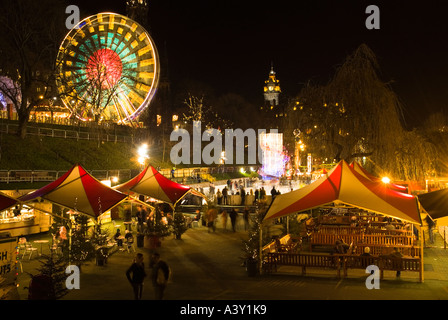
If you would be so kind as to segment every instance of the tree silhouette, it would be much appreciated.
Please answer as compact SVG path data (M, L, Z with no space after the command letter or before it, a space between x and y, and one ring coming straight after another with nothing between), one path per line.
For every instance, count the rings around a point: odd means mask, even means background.
M0 91L11 103L17 112L19 123L18 135L24 139L31 110L43 100L48 98L54 85L53 71L57 48L63 35L65 5L62 0L43 0L39 2L22 0L3 0L0 12L0 56L0 76Z
M402 179L421 179L432 170L434 158L427 150L433 150L433 146L425 142L423 138L415 132L409 132L404 129L402 123L402 104L388 83L383 82L378 75L380 71L378 62L374 53L367 45L363 44L354 51L345 61L328 84L324 86L319 86L308 84L300 93L295 103L289 109L289 129L299 129L299 133L295 138L301 139L309 149L318 156L329 158L336 161L344 159L350 162L356 158L366 157L369 161L372 171L386 172Z

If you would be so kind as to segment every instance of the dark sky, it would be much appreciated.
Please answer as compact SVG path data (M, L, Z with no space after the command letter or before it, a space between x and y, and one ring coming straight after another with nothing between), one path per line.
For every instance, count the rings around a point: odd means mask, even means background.
M175 83L183 79L192 79L209 84L220 94L235 92L252 102L262 102L262 90L272 62L284 94L288 96L295 96L306 81L326 83L346 57L364 42L375 52L379 60L383 80L392 81L392 87L401 99L406 109L406 119L409 124L417 124L430 113L444 109L448 101L448 26L446 1L362 0L275 0L269 1L237 0L149 0L149 28L159 50L166 45L171 81ZM93 1L77 0L69 1L90 15L104 10L125 14L125 0ZM366 7L372 3L380 8L380 30L369 30L365 27Z

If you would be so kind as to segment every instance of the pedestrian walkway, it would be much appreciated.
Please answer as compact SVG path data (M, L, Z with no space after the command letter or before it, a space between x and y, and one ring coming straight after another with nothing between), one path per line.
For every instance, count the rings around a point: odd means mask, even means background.
M398 280L393 272L385 274L385 279L381 281L380 289L367 289L365 285L366 274L361 270L349 273L348 278L338 279L334 271L308 269L306 276L302 276L299 270L286 270L270 275L260 275L249 278L242 264L242 241L248 237L243 225L239 224L236 232L225 230L218 226L216 232L209 233L207 228L203 226L192 228L182 235L182 240L176 240L171 236L164 239L158 251L163 259L170 265L172 272L172 279L168 285L165 296L165 300L304 300L365 299L369 300L406 299L431 300L448 299L448 249L444 249L443 240L437 233L435 244L427 247L424 252L425 279L423 284L418 282L418 273L404 272ZM98 266L92 261L82 266L80 290L71 290L62 300L133 300L132 289L124 274L132 262L134 254L125 251L114 253L105 266ZM39 265L38 259L34 259L22 261L23 272L18 275L18 292L20 299L27 299L28 290L24 289L29 283L30 278L27 273L33 274ZM154 300L150 279L146 279L143 295L143 300ZM149 265L150 250L145 248L135 248L144 255L147 272L150 273ZM48 237L46 234L38 237Z

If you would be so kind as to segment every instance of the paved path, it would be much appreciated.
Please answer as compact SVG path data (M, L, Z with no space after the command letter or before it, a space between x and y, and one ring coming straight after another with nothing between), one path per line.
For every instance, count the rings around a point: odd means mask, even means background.
M400 279L396 279L393 272L385 272L385 279L380 282L380 289L368 290L365 285L366 274L361 270L350 272L347 279L336 279L336 271L315 270L309 269L306 276L300 275L300 270L283 269L277 274L252 277L247 276L239 258L242 254L241 243L248 236L240 224L238 232L225 231L219 227L215 233L211 233L204 227L190 229L182 236L182 240L176 240L170 237L162 241L162 245L158 250L162 258L168 262L172 270L172 280L166 291L165 299L181 301L230 300L392 300L429 300L448 299L448 250L443 249L443 243L440 235L436 235L437 242L434 246L425 249L424 263L425 267L425 283L418 283L418 273L404 272ZM98 267L92 262L83 266L81 276L81 288L68 293L62 300L132 300L133 296L131 288L125 276L125 271L132 262L133 255L126 252L117 252L111 256L107 265ZM27 290L22 288L28 285L30 278L26 272L34 273L35 269L39 264L36 258L23 262L24 273L20 273L18 279L20 285L18 291L21 299L27 299ZM153 291L148 279L144 288L143 300L153 300ZM138 252L142 252L145 257L145 263L148 273L149 250L145 248L136 248Z

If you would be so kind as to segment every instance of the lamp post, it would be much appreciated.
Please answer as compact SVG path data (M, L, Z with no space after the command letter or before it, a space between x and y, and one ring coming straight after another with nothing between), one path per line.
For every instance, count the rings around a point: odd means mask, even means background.
M141 166L142 170L144 169L146 163L146 159L149 159L148 150L148 145L145 143L139 147L137 151L138 157L138 161Z
M384 177L380 180L385 184L391 183L390 182L390 178L386 177Z

